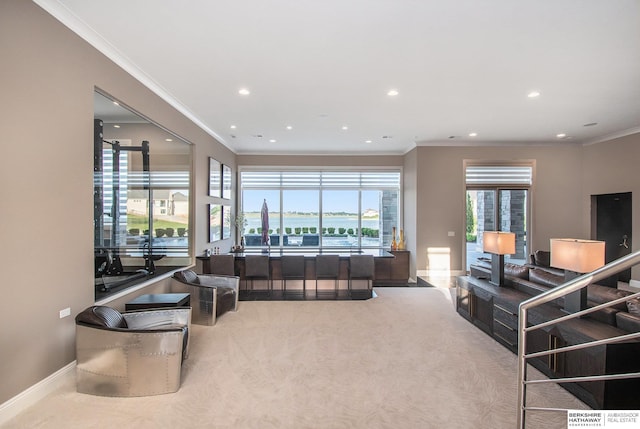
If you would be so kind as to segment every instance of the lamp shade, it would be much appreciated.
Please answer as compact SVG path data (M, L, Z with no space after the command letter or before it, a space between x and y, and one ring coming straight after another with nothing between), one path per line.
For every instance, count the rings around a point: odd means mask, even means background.
M483 234L483 251L486 252L499 255L514 254L515 252L515 233L498 231L485 231Z
M551 257L550 265L554 267L563 269L579 273L588 273L603 266L605 258L605 242L601 241L562 238L564 239L550 239Z

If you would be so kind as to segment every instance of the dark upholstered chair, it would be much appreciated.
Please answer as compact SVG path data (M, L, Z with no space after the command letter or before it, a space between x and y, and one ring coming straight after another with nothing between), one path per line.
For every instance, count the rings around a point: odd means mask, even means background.
M338 296L339 282L339 255L317 255L315 259L316 277L315 275L316 285L316 297L318 294L318 282L321 280L325 280L334 279L334 292L336 297Z
M211 326L215 324L218 317L229 311L237 311L238 306L239 288L239 277L233 276L228 276L197 274L191 270L184 270L175 273L172 278L171 287L172 292L190 293L191 297L192 315L192 321L194 324Z
M272 288L271 285L271 273L268 255L247 255L245 258L245 279L250 283L250 292L254 292L254 280L267 280L268 284L268 292L270 293Z
M349 272L349 288L350 294L353 290L353 280L367 280L367 290L371 290L372 281L373 281L375 273L374 258L372 255L350 255Z
M112 308L104 306L91 306L76 316L76 375L78 392L102 396L126 397L155 395L176 392L180 386L182 361L188 356L188 338L191 314L191 308L165 308L122 313Z
M283 283L283 293L287 295L287 280L302 280L302 293L303 299L306 295L305 266L305 257L302 255L284 255L280 258L281 264L281 271Z
M210 255L210 268L211 272L207 274L212 274L228 276L235 276L235 259L234 255Z

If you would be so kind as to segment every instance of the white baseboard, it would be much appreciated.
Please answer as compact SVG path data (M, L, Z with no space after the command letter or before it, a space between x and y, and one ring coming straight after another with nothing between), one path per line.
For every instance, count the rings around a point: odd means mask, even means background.
M640 281L638 280L631 279L629 282L629 286L635 288L639 288L640 290Z
M23 411L35 404L49 394L58 389L75 376L76 361L74 361L59 370L0 405L0 426L16 416Z

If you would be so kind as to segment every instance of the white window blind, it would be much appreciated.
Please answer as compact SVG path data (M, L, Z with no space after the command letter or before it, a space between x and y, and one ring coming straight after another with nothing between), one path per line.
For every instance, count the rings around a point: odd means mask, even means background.
M466 166L466 185L531 185L532 183L532 166Z
M386 188L392 188L396 189L400 187L400 171L372 171L362 172L340 171L242 171L241 176L241 189L288 188L350 188L354 189L369 188L381 189Z
M145 185L149 186L149 176L150 178L150 186L155 189L189 189L189 171L155 171L149 172L136 171L128 173L128 179L130 187L144 187Z

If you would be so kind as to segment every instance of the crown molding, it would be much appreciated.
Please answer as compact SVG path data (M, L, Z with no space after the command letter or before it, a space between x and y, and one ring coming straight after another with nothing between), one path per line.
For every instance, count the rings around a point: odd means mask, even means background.
M69 9L57 0L32 0L39 6L68 28L79 36L154 93L177 110L205 132L221 143L235 154L236 152L227 141L204 123L168 91L156 82L132 61L99 34L85 22L79 18Z
M640 125L639 127L635 127L613 133L602 136L595 139L587 140L582 144L585 146L587 146L604 142L628 136L634 134L640 133Z
M552 146L572 144L578 144L581 142L568 140L548 141L487 141L479 140L475 141L467 140L459 140L452 139L448 140L444 140L424 141L416 142L416 147L492 147L515 147L538 146Z

